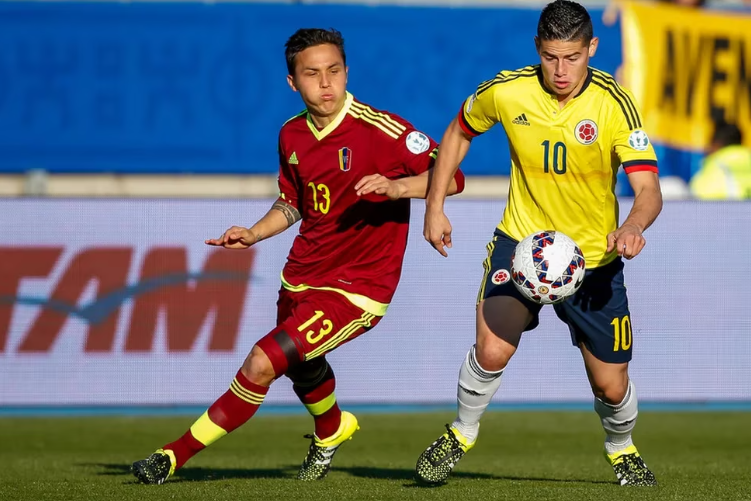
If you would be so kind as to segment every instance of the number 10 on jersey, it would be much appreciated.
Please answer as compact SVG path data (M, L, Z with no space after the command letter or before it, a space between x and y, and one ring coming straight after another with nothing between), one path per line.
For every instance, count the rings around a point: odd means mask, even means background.
M544 160L543 158L544 172L546 173L550 172L552 165L552 171L556 174L564 174L567 169L567 158L566 145L562 142L556 142L551 147L551 142L549 140L545 140L542 144Z

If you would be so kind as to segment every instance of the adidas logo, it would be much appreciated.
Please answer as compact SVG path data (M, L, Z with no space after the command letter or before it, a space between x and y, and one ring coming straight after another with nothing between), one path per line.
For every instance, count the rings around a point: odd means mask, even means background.
M525 113L522 113L522 114L515 118L512 122L512 124L529 126L531 125L528 121Z
M299 163L296 154L296 152L293 152L291 156L289 157L288 162L291 165L296 165Z

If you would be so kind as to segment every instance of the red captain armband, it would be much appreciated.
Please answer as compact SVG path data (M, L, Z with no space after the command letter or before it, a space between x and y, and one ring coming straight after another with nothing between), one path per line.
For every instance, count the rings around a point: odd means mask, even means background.
M646 171L657 173L659 173L657 162L653 160L635 160L624 162L622 165L626 174L629 174L637 172Z
M464 103L460 109L457 120L462 130L468 135L472 137L478 137L481 133L473 129L469 123L468 123L464 114Z
M457 186L457 190L456 194L462 193L465 187L465 174L459 169L457 171L454 176L454 180L456 181Z

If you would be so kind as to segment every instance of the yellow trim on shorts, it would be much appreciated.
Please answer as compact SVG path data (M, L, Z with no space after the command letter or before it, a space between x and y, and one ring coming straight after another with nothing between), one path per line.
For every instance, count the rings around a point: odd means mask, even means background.
M341 289L330 287L316 287L305 284L297 285L293 285L286 281L282 272L281 277L282 286L287 290L294 292L301 292L307 290L319 290L336 292L342 295L351 303L366 312L374 316L381 317L385 315L389 304L385 303L381 303L362 295L348 292Z
M483 261L483 265L484 269L483 277L477 298L476 305L478 305L484 298L486 283L491 270L491 261L492 255L494 251L495 246L496 236L494 236L492 240L486 246L488 254L487 258Z

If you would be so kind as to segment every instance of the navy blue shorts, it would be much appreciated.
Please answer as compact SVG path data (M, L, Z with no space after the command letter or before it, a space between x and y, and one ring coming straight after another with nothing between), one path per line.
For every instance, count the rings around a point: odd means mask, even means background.
M575 295L560 303L553 305L558 318L568 325L574 346L583 342L589 351L599 360L609 363L622 363L631 361L633 338L626 289L624 284L623 263L620 257L608 264L585 272L585 280ZM488 247L488 256L483 264L485 271L477 302L489 297L500 296L511 296L522 302L533 315L533 319L525 330L530 331L539 325L539 312L543 306L529 300L518 291L510 279L511 257L518 242L497 229Z

